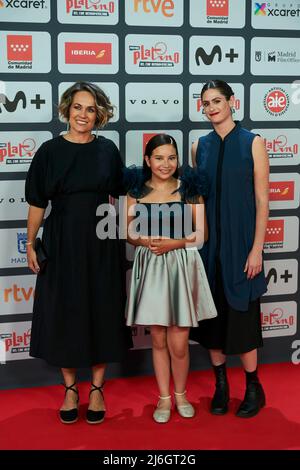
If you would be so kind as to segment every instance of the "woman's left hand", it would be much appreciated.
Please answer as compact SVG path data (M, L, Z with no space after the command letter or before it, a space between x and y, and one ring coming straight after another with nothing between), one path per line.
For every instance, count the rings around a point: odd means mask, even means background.
M149 245L149 249L150 249L152 253L156 254L158 256L168 252L175 249L181 248L180 244L181 240L169 239L152 239Z
M262 256L262 252L263 251L259 250L252 249L249 254L245 265L244 272L247 272L247 279L252 279L258 274L262 271L263 260Z

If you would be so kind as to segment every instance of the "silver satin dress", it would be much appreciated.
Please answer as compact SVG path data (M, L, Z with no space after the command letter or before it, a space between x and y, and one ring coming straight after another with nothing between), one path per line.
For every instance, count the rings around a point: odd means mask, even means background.
M173 250L159 256L152 253L150 249L139 245L136 249L128 295L126 309L127 325L154 325L188 327L197 327L199 321L216 317L217 313L208 282L202 260L197 248L185 248ZM182 218L184 203L179 201L174 203L181 209L179 218ZM165 235L163 223L158 229L156 236ZM174 229L171 228L171 238L179 238L174 236ZM150 209L155 203L144 204ZM148 220L152 219L148 210ZM172 220L176 223L176 213ZM177 213L177 226L178 228L178 211ZM159 218L164 219L163 215Z

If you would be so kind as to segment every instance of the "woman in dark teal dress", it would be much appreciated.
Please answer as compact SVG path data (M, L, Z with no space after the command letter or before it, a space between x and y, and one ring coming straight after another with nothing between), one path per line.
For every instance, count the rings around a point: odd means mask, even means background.
M103 127L113 114L113 108L103 91L93 84L80 81L67 90L61 97L60 113L69 123L69 133L45 142L36 153L29 170L26 182L26 199L29 204L27 253L29 266L35 273L39 272L34 245L35 239L49 201L51 201L51 212L44 222L43 243L48 256L46 270L38 274L33 314L30 354L62 369L65 386L65 399L60 412L60 420L65 423L75 422L78 417L78 392L76 382L76 367L92 367L92 383L86 420L91 424L103 422L105 410L102 392L105 363L123 360L125 351L131 344L131 340L127 335L124 318L125 299L124 282L121 266L120 247L117 239L98 239L95 228L100 219L95 214L98 206L109 201L109 195L119 195L122 178L122 163L118 149L113 142L103 137L96 137L91 133L94 127Z
M209 237L201 252L218 313L215 319L201 322L198 339L201 344L209 350L216 377L216 389L211 405L211 413L216 414L224 414L228 411L229 391L225 363L227 354L239 354L246 374L246 394L236 414L240 417L251 417L258 413L265 402L264 392L257 375L257 348L263 345L260 318L260 296L267 290L263 269L262 253L268 217L269 171L269 162L263 139L241 127L239 123L233 121L231 109L233 105L234 93L228 84L220 80L207 82L200 93L204 111L213 126L214 130L194 144L192 150L193 161L201 173L205 173L208 181L208 195L205 199L209 231Z

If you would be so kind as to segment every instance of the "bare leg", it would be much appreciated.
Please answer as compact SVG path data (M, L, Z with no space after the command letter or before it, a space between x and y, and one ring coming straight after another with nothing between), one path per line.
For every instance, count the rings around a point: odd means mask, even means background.
M153 364L157 382L159 390L159 395L162 397L166 397L170 395L170 357L167 344L167 328L162 326L151 326L152 348ZM171 399L166 399L164 400L160 400L158 404L158 408L165 409L171 409Z
M225 356L222 352L222 350L218 350L212 349L210 350L209 350L211 361L213 366L218 366L226 362L226 354Z
M70 389L65 395L64 401L62 407L59 409L64 410L69 410L75 408L77 408L77 403L78 395ZM69 386L73 385L76 380L76 369L72 368L63 368L61 369L65 385ZM77 385L74 385L73 389L77 390Z
M97 411L105 410L105 406L102 395L99 391L95 390L94 392L90 394L89 401L89 405L88 407L90 410ZM104 380L104 376L106 365L107 364L99 364L92 367L92 383L96 386L98 387L102 385Z
M246 353L241 354L240 357L241 361L246 372L254 372L257 368L257 349L255 349Z
M188 346L189 328L173 326L168 328L167 333L167 343L171 358L171 366L174 383L175 392L183 395L175 395L176 405L183 405L188 403L184 393L186 389L186 384L189 368L189 350Z

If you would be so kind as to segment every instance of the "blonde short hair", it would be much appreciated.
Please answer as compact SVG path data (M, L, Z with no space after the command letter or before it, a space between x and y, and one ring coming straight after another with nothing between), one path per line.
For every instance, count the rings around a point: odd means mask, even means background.
M70 87L62 94L58 108L60 116L65 120L69 120L70 109L75 93L82 91L87 91L95 98L96 114L97 114L95 124L96 128L104 127L113 116L114 114L114 107L107 96L100 87L90 82L85 82L77 82Z

